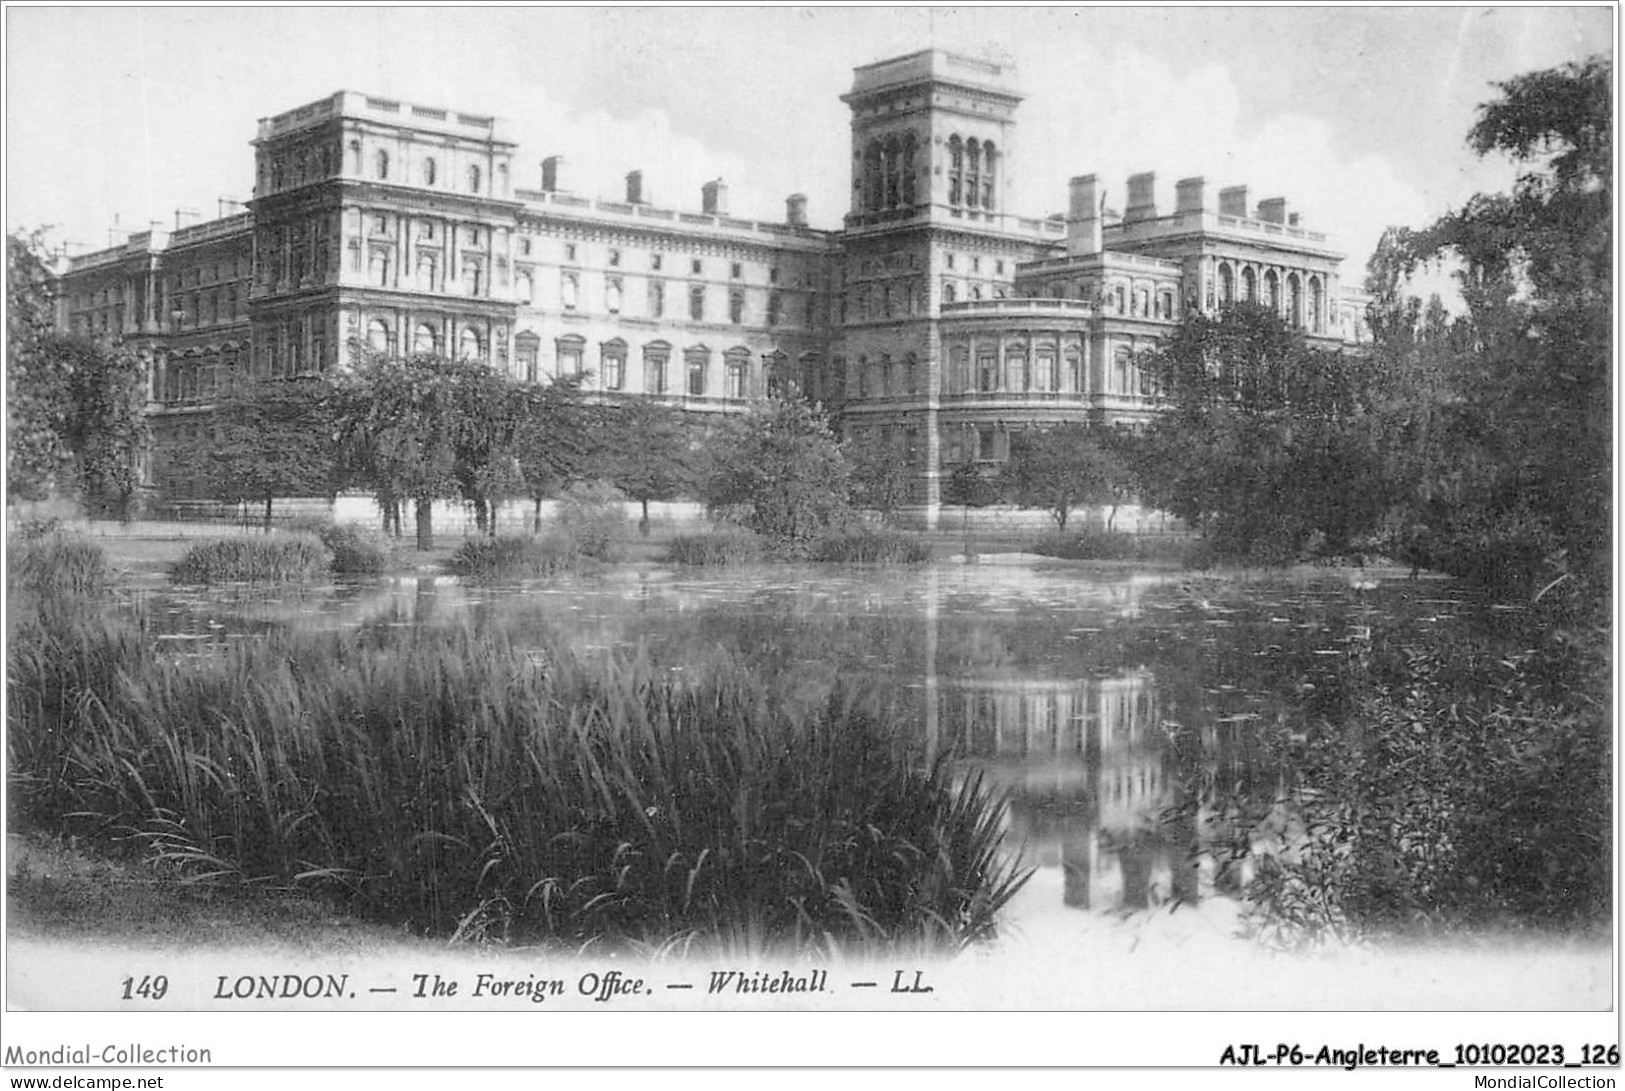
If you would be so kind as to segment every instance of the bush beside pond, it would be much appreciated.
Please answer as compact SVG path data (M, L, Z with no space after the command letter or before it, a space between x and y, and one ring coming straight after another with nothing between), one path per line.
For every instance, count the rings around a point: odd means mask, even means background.
M1166 536L1144 536L1118 532L1103 532L1069 536L1052 534L1038 540L1029 547L1032 552L1040 555L1070 560L1121 560L1185 562L1192 552L1194 544L1190 539Z
M764 558L764 544L755 533L743 528L722 526L699 534L681 535L674 536L669 543L667 559L676 564L695 566L725 566L758 562Z
M218 539L200 543L189 548L171 570L172 580L185 584L209 584L231 582L289 582L315 579L328 573L332 558L319 537L304 533L280 533L257 536Z
M465 630L425 630L404 646L374 647L360 634L273 634L203 659L161 660L132 627L63 619L36 622L10 648L9 732L14 806L32 823L98 838L136 839L160 865L193 878L319 887L347 900L362 914L437 935L683 947L714 942L825 951L876 942L954 947L986 935L1022 878L998 857L1003 803L975 778L958 780L945 760L926 767L898 741L908 732L846 693L808 712L774 698L745 666L729 661L678 676L638 658L580 660L556 646L537 652Z
M14 536L7 544L7 590L43 595L99 595L107 589L110 578L105 552L100 546L85 537L47 527L39 533Z
M448 566L455 575L472 580L543 578L579 571L583 557L573 540L564 537L505 536L492 538L474 538L466 540L449 559Z
M875 528L863 528L847 533L828 536L817 542L812 549L810 560L824 563L873 563L916 564L930 561L931 547L927 542L917 536L897 531Z
M390 540L380 532L352 524L340 524L325 520L300 520L291 522L289 530L313 534L320 539L331 555L331 572L340 575L369 575L384 572L390 567L393 551Z
M1250 840L1266 816L1242 825L1230 867L1250 859L1255 872L1246 892L1254 925L1266 939L1289 946L1325 936L1447 931L1466 926L1583 927L1608 920L1611 895L1611 760L1606 657L1606 639L1575 640L1537 638L1525 650L1506 655L1481 639L1379 646L1346 662L1332 695L1319 697L1296 723L1284 726L1271 742L1279 760L1297 772L1296 834L1275 853L1256 854Z

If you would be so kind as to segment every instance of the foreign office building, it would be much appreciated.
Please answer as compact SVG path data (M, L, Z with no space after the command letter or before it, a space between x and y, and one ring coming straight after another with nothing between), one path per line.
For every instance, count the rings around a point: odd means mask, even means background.
M211 401L230 375L288 376L346 366L363 345L389 354L434 353L482 359L521 381L581 374L585 389L607 397L644 397L700 414L740 412L762 396L797 393L824 405L847 435L877 430L915 473L918 510L934 522L942 482L954 463L1003 461L1012 431L1062 422L1138 423L1156 411L1155 392L1134 361L1193 309L1211 313L1237 299L1265 303L1327 348L1360 340L1364 301L1341 286L1341 255L1275 197L1251 206L1245 185L1211 191L1202 177L1178 181L1172 209L1159 206L1154 175L1130 176L1122 210L1105 208L1096 176L1073 178L1066 216L1024 218L1005 205L1021 100L1011 66L932 49L856 68L851 91L851 205L839 231L810 227L804 196L788 196L782 223L732 217L725 181L707 183L697 213L646 203L641 172L628 173L622 200L574 194L562 159L542 160L538 189L521 183L536 176L496 118L343 91L258 122L255 194L244 211L169 231L136 232L121 246L73 258L61 281L59 322L70 331L123 339L150 352L155 483L169 477L164 451L179 438L206 435Z

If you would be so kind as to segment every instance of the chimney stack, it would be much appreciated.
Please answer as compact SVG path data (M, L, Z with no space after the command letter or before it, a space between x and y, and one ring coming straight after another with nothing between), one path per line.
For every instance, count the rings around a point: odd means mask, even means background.
M1067 220L1066 252L1069 257L1084 256L1099 253L1102 249L1101 193L1096 174L1071 178L1069 209Z
M626 203L633 204L644 204L643 185L643 173L641 169L631 171L625 176L626 194Z
M1220 204L1219 211L1221 215L1248 218L1249 212L1247 205L1248 195L1248 187L1244 185L1226 187L1221 189L1219 194Z
M807 226L807 198L805 194L797 193L789 196L786 200L786 221L788 225L802 227Z
M1260 201L1258 208L1258 219L1268 223L1281 224L1286 224L1286 198L1277 197Z
M564 182L565 160L560 154L546 158L542 162L542 182L541 187L544 192L559 192L565 189Z
M1128 182L1128 199L1124 217L1125 222L1156 218L1157 214L1155 198L1155 175L1152 171L1130 175Z
M702 212L713 215L728 216L728 189L726 183L720 178L705 184L702 188Z
M1205 211L1205 179L1201 177L1193 177L1180 180L1176 184L1176 213L1180 214Z

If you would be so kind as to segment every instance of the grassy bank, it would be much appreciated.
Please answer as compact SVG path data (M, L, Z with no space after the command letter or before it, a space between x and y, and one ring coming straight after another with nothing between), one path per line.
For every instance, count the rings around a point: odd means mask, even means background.
M616 946L708 942L823 950L855 944L909 942L950 948L987 935L1019 879L996 860L1001 803L975 782L955 783L944 764L922 770L887 717L846 693L813 712L792 712L732 661L677 677L641 659L580 661L557 647L538 653L460 630L423 632L405 646L375 647L358 635L280 636L240 644L215 658L163 661L132 628L52 615L21 624L11 640L8 735L14 813L31 826L97 839L130 839L166 871L216 883L262 882L311 888L343 899L358 915L437 935Z

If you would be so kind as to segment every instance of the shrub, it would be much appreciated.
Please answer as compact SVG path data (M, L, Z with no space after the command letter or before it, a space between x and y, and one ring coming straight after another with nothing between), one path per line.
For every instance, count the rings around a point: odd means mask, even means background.
M107 589L109 572L105 554L100 546L81 536L53 529L32 537L12 537L7 548L7 590L46 595L98 595Z
M378 531L350 524L324 522L315 527L315 532L332 556L331 569L335 574L362 575L381 573L389 567L393 553L390 540Z
M667 558L671 563L696 566L723 566L752 563L762 560L764 553L763 543L757 535L744 528L723 526L698 534L674 536L670 542Z
M573 540L560 537L511 536L507 537L467 539L448 561L451 571L458 576L473 580L544 578L580 570L582 555Z
M1611 895L1610 723L1606 707L1587 693L1608 693L1605 638L1575 645L1564 639L1506 655L1485 641L1422 646L1386 644L1348 662L1337 680L1338 700L1316 710L1324 716L1284 727L1272 743L1281 764L1297 770L1290 831L1279 852L1253 852L1260 826L1271 821L1255 812L1237 830L1230 865L1251 859L1256 872L1246 891L1254 927L1269 940L1295 946L1331 934L1347 936L1476 925L1576 926L1608 919Z
M565 492L559 503L558 512L559 523L580 554L607 562L617 560L618 542L624 533L626 522L623 495L612 485L602 480L574 485Z
M1193 551L1194 543L1189 539L1167 536L1143 536L1120 532L1106 532L1071 536L1049 535L1030 545L1031 552L1045 556L1071 560L1186 561Z
M827 536L815 545L810 560L827 563L874 563L915 564L927 562L931 556L931 546L919 537L901 532L865 527L849 533Z
M379 648L359 634L273 634L204 659L157 659L131 629L75 618L12 643L8 732L19 814L93 837L135 837L160 864L192 877L320 886L348 899L359 913L436 934L555 940L567 946L688 945L750 937L754 946L831 952L861 943L962 945L992 932L998 911L1024 880L999 852L1003 803L975 777L959 777L946 757L929 764L902 742L910 733L848 692L808 710L769 693L752 671L730 660L680 674L658 669L642 657L577 659L561 645L517 649L486 631L425 629L406 644Z
M209 584L225 582L280 582L310 580L326 573L331 565L331 556L320 539L313 535L297 533L278 533L269 535L211 540L191 547L171 569L173 582L188 584Z

